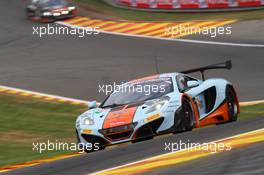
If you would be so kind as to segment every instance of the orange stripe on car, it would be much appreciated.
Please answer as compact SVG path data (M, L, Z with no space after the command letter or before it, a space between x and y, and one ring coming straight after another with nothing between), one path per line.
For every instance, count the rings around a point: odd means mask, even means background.
M223 120L220 122L228 121L229 119L228 110L228 106L226 102L224 102L221 106L216 109L218 110L216 110L204 118L200 120L200 127L203 126L209 125L215 123L219 123L219 119L218 121L217 117L223 117Z
M137 109L137 107L133 107L129 108L124 107L123 109L114 111L110 111L110 112L106 117L104 121L103 128L104 129L115 127L122 126L122 125L131 124L133 121L134 115Z

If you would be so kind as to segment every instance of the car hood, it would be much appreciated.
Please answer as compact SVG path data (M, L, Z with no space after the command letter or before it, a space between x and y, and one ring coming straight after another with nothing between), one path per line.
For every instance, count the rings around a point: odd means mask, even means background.
M129 124L133 123L134 117L135 115L142 103L140 104L126 105L120 106L113 108L108 108L102 109L104 108L99 108L91 109L87 111L78 117L77 121L81 122L84 118L88 117L92 118L95 122L95 125L89 127L95 128L99 128L104 129L116 127L123 125Z
M105 117L103 125L103 129L115 127L123 125L130 124L134 121L133 120L135 113L137 110L138 106L134 106L130 107L127 105L126 106L122 106L111 109L107 115Z

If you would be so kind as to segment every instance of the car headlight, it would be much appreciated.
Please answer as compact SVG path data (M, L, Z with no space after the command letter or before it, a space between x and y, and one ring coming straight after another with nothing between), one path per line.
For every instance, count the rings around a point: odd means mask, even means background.
M43 12L43 16L51 16L52 15L51 12Z
M89 117L87 117L83 119L83 125L94 125L95 123L93 119Z
M76 7L72 6L67 8L69 9L67 10L71 11L76 9Z
M152 112L160 110L169 100L171 98L168 97L167 97L160 99L161 100L154 102L156 103L153 103L145 113L147 114Z

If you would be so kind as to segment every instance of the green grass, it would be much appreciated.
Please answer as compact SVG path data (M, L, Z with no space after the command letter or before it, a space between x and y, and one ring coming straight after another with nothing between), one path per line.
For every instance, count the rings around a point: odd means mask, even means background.
M132 20L156 21L177 21L200 20L218 20L229 19L244 20L263 19L264 17L264 9L260 10L247 11L237 12L216 12L194 13L186 13L164 12L152 12L138 11L120 8L111 6L107 4L102 0L74 0L77 2L86 7L87 7L88 10L98 12L108 17L118 18Z
M254 117L256 117L260 116L264 117L264 104L262 104L264 103L250 106L245 106L241 107L241 112L238 117L238 120L242 120L251 119Z
M74 126L76 117L81 113L86 110L86 107L73 105L48 102L19 96L4 94L0 94L0 166L19 163L39 159L50 157L57 155L61 155L71 153L68 151L47 151L41 154L35 151L31 151L33 147L32 142L47 142L47 140L71 143L76 141ZM264 116L264 104L257 105L251 106L241 108L241 113L239 116L239 120L251 119L257 116Z
M0 166L3 165L11 164L28 161L35 159L39 159L56 155L70 153L67 151L58 152L54 151L45 152L41 154L35 151L32 151L33 146L33 142L47 142L47 140L55 141L76 142L74 126L76 117L82 112L86 110L86 107L75 106L73 105L48 102L22 97L11 95L0 94Z

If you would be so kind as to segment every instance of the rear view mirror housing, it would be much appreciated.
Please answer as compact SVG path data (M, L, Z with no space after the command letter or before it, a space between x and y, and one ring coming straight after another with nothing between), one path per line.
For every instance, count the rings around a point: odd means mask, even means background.
M97 102L96 101L92 101L88 103L88 108L91 109L97 108Z
M199 86L199 82L197 81L188 81L187 84L188 88L193 88Z

